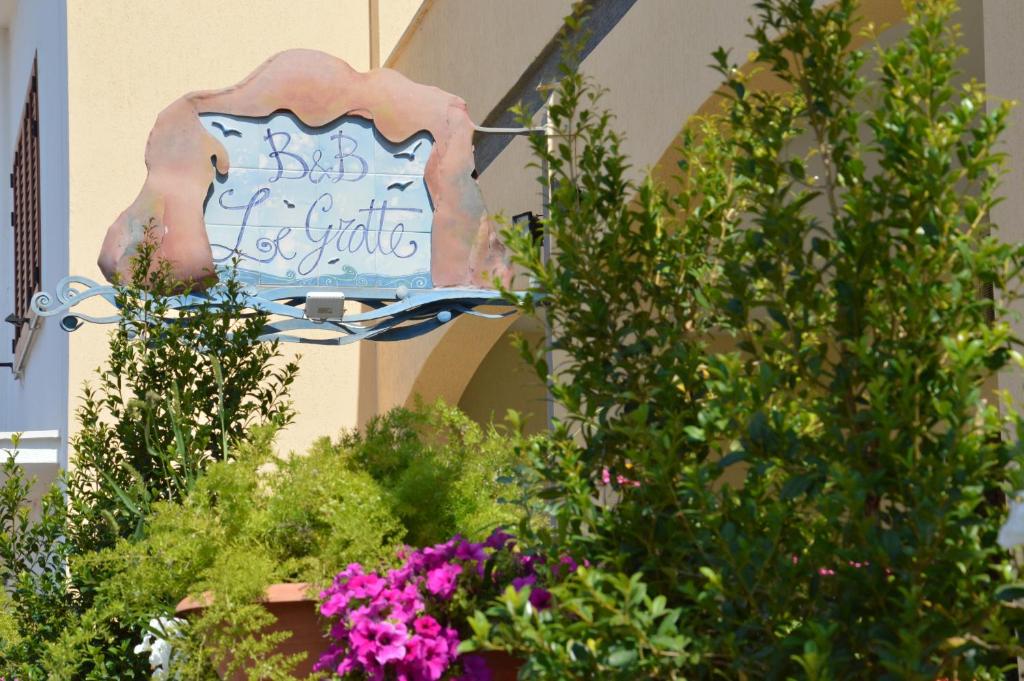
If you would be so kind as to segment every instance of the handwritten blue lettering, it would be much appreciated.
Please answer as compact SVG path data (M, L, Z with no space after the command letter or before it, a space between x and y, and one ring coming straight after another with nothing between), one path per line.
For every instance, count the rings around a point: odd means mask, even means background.
M296 270L300 276L308 276L320 266L327 248L332 245L340 253L372 255L376 253L400 259L408 259L415 255L419 248L418 241L407 236L404 222L396 221L405 216L412 216L422 213L423 209L390 207L385 199L378 205L376 199L371 198L367 207L357 209L356 214L363 217L331 216L336 206L333 195L327 192L320 194L308 207L301 233L288 226L277 227L273 237L259 235L253 243L258 256L245 251L244 245L254 209L271 199L271 188L259 187L245 204L235 204L225 201L234 194L235 189L226 189L219 194L217 201L223 209L243 212L234 245L211 243L215 262L221 263L235 255L261 263L270 263L278 259L289 261L298 258ZM285 250L286 243L292 250Z
M291 141L291 135L285 131L273 132L268 127L265 138L272 150L268 157L276 161L277 169L277 174L268 181L275 182L281 179L303 179L309 172L309 167L301 155L286 150ZM284 177L286 170L283 158L290 159L299 165L301 169L291 168L287 170L298 172L297 176ZM284 138L283 144L280 148L275 141L279 136Z

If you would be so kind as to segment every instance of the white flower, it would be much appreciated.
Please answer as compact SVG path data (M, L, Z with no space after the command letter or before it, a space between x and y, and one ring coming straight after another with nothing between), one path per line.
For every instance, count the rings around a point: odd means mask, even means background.
M149 625L150 631L145 634L141 643L133 648L136 654L148 653L149 664L153 672L152 679L162 681L169 679L171 661L174 651L172 646L168 639L178 636L180 627L185 624L185 620L178 618L161 618L150 620ZM160 632L161 636L155 635L153 631Z
M1008 550L1024 544L1024 502L1019 501L1024 492L1018 492L1015 496L1009 503L1009 515L1006 521L1000 529L998 534L997 541L1001 547Z

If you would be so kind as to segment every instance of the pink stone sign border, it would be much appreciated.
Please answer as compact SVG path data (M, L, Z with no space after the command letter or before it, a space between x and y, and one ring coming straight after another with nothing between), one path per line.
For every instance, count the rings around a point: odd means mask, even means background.
M305 124L317 128L348 114L371 119L382 136L396 144L425 129L434 137L434 147L425 169L425 181L434 205L431 250L431 278L435 287L491 287L493 276L508 286L512 278L506 249L489 217L475 179L472 140L474 126L463 99L433 87L415 83L394 70L383 68L361 74L337 57L313 50L289 50L271 57L240 83L225 89L190 93L173 102L159 114L146 146L147 179L135 200L108 229L97 264L108 279L130 275L130 260L152 223L152 237L158 240L157 257L168 261L176 278L199 290L213 280L214 267L203 215L203 203L215 178L214 157L217 173L227 174L231 166L225 147L201 125L199 114L216 113L248 117L265 117L279 111L290 111Z

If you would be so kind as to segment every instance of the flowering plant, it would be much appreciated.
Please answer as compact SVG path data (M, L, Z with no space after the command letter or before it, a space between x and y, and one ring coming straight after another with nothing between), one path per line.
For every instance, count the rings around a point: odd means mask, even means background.
M175 651L172 641L181 636L181 627L186 624L185 620L178 618L160 617L149 621L149 630L144 635L141 643L135 646L134 650L136 654L148 653L149 664L153 673L151 678L157 681L165 681L170 678L177 678L177 674L171 675L172 658L179 654Z
M340 676L359 671L371 679L395 679L399 681L436 681L443 678L457 678L472 681L492 678L484 659L478 655L459 655L460 633L456 627L481 603L494 597L509 585L516 590L530 589L528 597L533 608L544 609L550 607L551 594L537 583L539 566L545 563L544 558L516 552L513 537L499 529L479 544L457 536L443 543L417 550L401 549L399 555L401 565L382 574L364 571L363 566L354 562L336 576L331 586L321 593L321 614L335 620L330 632L333 643L314 668L320 671L334 671ZM560 568L576 569L575 561L565 557L549 573L557 574Z

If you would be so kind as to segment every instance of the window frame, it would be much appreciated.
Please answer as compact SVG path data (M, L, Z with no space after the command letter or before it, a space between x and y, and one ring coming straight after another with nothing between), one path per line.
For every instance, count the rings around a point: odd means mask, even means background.
M14 355L14 374L19 376L40 319L31 310L31 298L41 289L42 271L42 243L40 145L38 68L38 55L33 58L32 68L22 111L10 175L11 203L12 252L14 281L12 295L13 312L17 319L11 348Z

